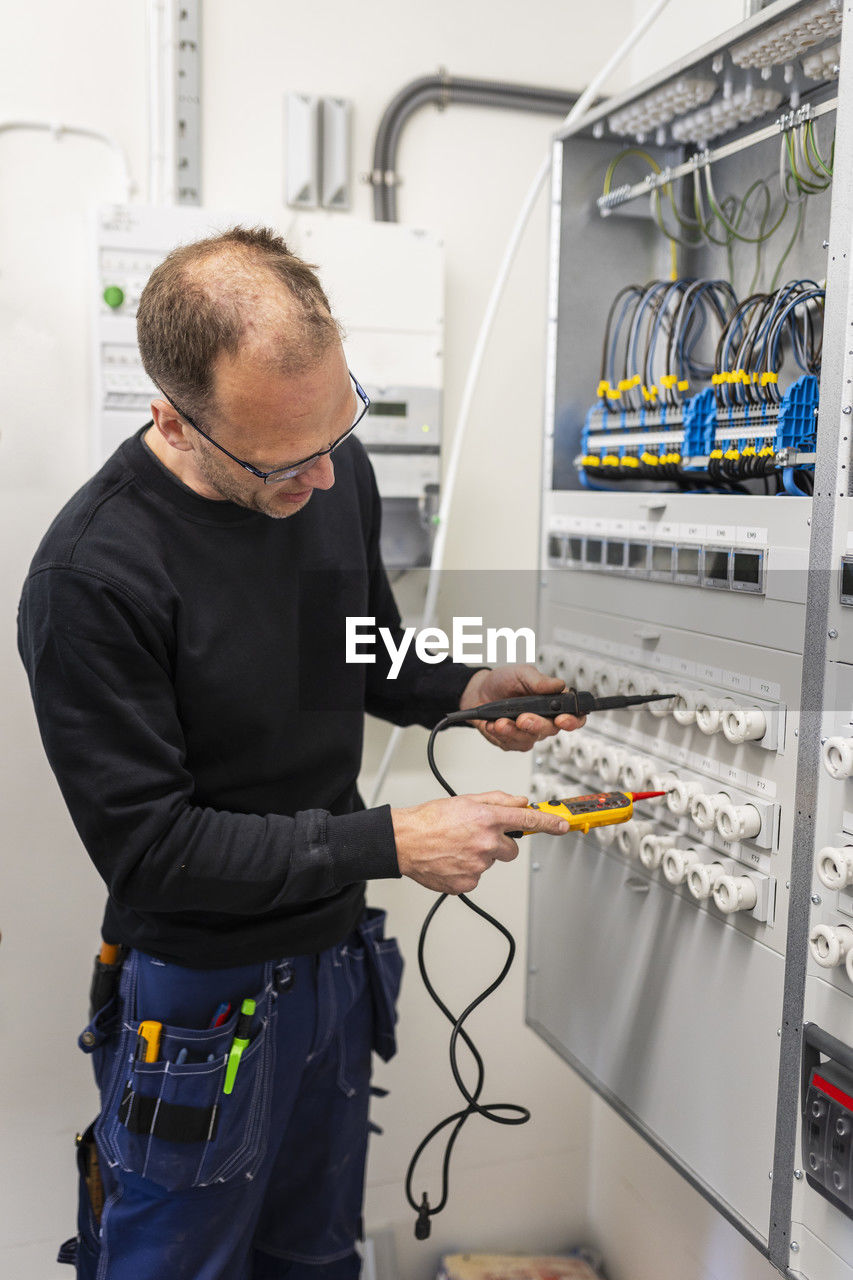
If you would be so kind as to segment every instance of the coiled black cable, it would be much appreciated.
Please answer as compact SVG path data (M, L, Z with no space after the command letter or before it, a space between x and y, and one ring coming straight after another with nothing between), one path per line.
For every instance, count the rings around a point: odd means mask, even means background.
M531 1119L529 1110L515 1103L480 1103L485 1077L485 1069L482 1057L463 1025L467 1019L502 983L510 971L516 951L515 939L505 926L463 894L455 895L467 908L496 928L508 942L508 954L498 977L457 1016L448 1008L434 989L427 972L424 953L427 934L434 917L447 899L448 894L440 894L428 913L421 929L418 945L418 961L420 973L428 994L453 1027L449 1045L450 1067L456 1084L466 1103L464 1108L448 1116L433 1127L416 1148L407 1168L405 1190L408 1202L417 1215L415 1237L424 1240L430 1235L431 1224L430 1219L445 1208L449 1194L449 1167L453 1148L464 1125L471 1116L477 1114L495 1123L507 1125L520 1125ZM430 1204L427 1192L423 1191L420 1202L414 1197L412 1186L416 1166L422 1154L434 1138L449 1126L453 1126L446 1143L442 1164L440 1201L434 1206ZM427 757L433 775L451 798L457 795L436 766L434 750L436 736L450 723L446 717L432 729L427 748ZM463 1081L457 1058L460 1039L466 1045L476 1065L477 1078L474 1090L470 1092Z

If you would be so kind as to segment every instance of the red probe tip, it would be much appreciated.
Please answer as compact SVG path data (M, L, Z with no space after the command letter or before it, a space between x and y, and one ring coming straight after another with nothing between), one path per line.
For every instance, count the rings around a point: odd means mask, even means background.
M651 798L661 797L667 794L666 791L659 790L657 791L652 791L633 793L627 793L631 796L632 802L640 801Z

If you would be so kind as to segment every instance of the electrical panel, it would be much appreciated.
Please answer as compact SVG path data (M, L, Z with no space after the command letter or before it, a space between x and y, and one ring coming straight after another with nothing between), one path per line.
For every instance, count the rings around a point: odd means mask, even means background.
M357 432L371 456L383 502L382 548L386 566L400 570L429 563L440 486L443 355L443 245L437 237L420 229L299 214L283 231L292 251L316 265L337 319L343 324L347 359L371 400L371 409ZM270 220L189 207L131 205L106 207L97 212L96 228L93 465L99 465L129 435L150 418L149 404L157 393L143 369L136 344L136 309L143 286L154 267L176 246L213 234L230 225Z
M538 627L541 665L578 689L672 695L638 708L591 715L585 728L540 745L530 789L537 800L617 787L666 793L637 805L633 821L555 840L535 837L531 866L527 1021L783 1273L819 1280L853 1280L850 1140L853 1046L853 518L849 424L853 411L853 82L846 79L853 20L836 0L775 5L556 136L552 180L552 246Z

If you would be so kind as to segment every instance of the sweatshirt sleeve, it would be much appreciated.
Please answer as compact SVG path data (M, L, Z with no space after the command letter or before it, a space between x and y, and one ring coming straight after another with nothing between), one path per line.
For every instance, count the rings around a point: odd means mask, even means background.
M34 571L25 584L18 617L18 646L28 675L42 741L76 829L116 903L140 911L174 912L210 911L249 915L334 895L346 885L366 879L399 875L389 807L338 816L314 808L289 816L222 811L196 802L172 680L170 647L141 604L121 583L82 568L53 565Z
M418 658L413 642L407 650L395 679L390 676L391 660L384 645L376 645L376 663L368 666L366 708L369 713L398 725L420 724L429 730L449 711L458 709L462 694L475 671L482 668L452 662L448 656L435 663L427 663ZM372 470L368 464L371 504L371 517L368 535L368 549L370 580L370 615L374 617L376 628L388 627L398 652L403 638L401 619L381 557L380 546L381 502Z

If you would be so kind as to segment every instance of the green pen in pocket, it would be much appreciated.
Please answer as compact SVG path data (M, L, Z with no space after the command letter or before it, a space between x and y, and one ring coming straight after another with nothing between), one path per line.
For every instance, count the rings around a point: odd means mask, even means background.
M251 1024L255 1013L256 1003L254 999L248 998L243 1000L235 1032L228 1055L223 1092L229 1096L232 1092L237 1073L243 1053L250 1043L250 1036Z

